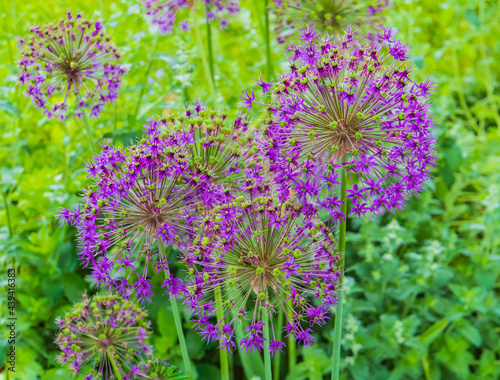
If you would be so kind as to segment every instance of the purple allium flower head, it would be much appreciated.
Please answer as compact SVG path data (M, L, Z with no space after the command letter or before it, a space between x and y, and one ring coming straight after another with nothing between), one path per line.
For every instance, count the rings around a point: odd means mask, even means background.
M195 12L196 3L199 3L201 8L205 9L205 16L208 21L219 20L219 25L221 29L227 28L227 16L235 14L239 11L239 2L231 0L143 0L142 4L151 23L159 28L159 31L162 35L174 33L174 26L177 20L179 27L182 32L190 32L188 19L179 23L178 18L182 18L185 7L188 12Z
M97 295L91 298L84 294L82 300L73 306L70 312L66 313L63 318L57 318L56 322L60 329L55 341L62 352L57 358L60 363L68 366L73 374L82 373L90 373L86 379L101 379L110 380L116 378L116 371L119 371L122 377L127 375L131 371L134 362L145 356L151 356L152 347L148 345L150 322L146 320L148 313L139 306L128 299L115 295Z
M355 217L374 216L389 211L401 210L409 197L422 191L423 185L429 178L436 163L435 140L431 132L434 127L428 96L434 85L428 81L420 85L411 79L412 65L405 62L407 46L392 38L391 32L378 44L364 45L354 39L349 31L339 40L328 36L307 41L294 47L296 52L290 62L291 71L283 75L273 88L273 95L268 106L272 116L263 132L268 142L262 145L263 155L268 157L282 199L289 197L289 188L294 189L296 198L305 205L318 209L323 208L329 211L334 222L347 216L340 213L342 200L335 191L341 179L338 174L341 168L345 169L350 186L347 196L352 204L350 215Z
M159 121L150 120L145 126L146 137L126 149L124 153L107 142L102 143L102 150L87 166L87 170L94 183L85 192L83 198L85 204L74 211L62 210L59 216L61 222L76 225L78 231L77 238L80 250L79 257L84 267L91 267L94 285L108 287L122 294L128 294L132 289L140 301L149 300L152 294L152 286L147 278L149 263L153 261L156 272L164 271L168 278L168 263L162 245L182 246L185 235L189 235L193 228L192 224L198 200L191 182L185 179L192 177L187 156L167 137L162 135L161 126L167 125L167 119ZM131 276L140 266L144 265L144 271L137 274L136 281L131 283Z
M74 15L69 11L67 17L56 23L42 27L34 26L30 29L31 34L20 41L20 63L21 71L19 79L22 84L27 86L26 95L50 118L57 118L62 121L66 120L69 116L81 117L86 114L92 117L99 115L104 105L115 100L118 96L117 92L124 69L119 64L120 55L110 41L110 37L103 33L101 21L93 22L82 18L82 14Z
M274 5L276 16L278 42L283 43L287 41L294 33L296 28L304 25L315 26L318 32L339 33L349 25L360 29L363 33L366 32L366 37L370 38L375 37L369 31L369 29L381 23L383 19L381 15L386 8L392 4L387 0L364 0L360 1L352 0L274 0Z
M142 363L138 365L138 374L130 378L136 380L156 380L187 379L180 371L177 367L173 366L171 363L161 360L156 357L152 358L154 359L149 359Z
M324 323L329 319L330 307L337 304L336 289L340 275L337 266L339 255L335 250L334 235L323 223L307 215L307 210L297 203L281 202L274 197L249 197L239 196L234 202L213 208L191 246L184 250L184 258L189 268L184 296L186 305L195 313L196 328L206 341L219 340L220 347L231 351L234 346L234 325L247 321L245 338L239 342L243 352L261 350L265 340L263 333L264 313L268 314L273 334L270 338L270 350L277 355L285 344L276 340L273 328L277 311L282 308L286 317L286 332L302 343L307 344L315 340L307 327ZM218 323L211 320L220 307L225 319ZM217 293L222 298L221 306L213 305Z

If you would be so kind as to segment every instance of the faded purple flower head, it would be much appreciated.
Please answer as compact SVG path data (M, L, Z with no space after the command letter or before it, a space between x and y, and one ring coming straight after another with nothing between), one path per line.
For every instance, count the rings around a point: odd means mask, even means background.
M294 34L296 29L304 25L315 26L318 32L327 32L331 34L336 34L341 33L343 29L350 25L360 30L366 37L371 38L375 36L368 31L373 27L380 24L383 19L381 15L385 9L392 4L387 0L324 0L320 1L314 0L274 0L274 7L276 15L278 42L284 43Z
M119 64L120 55L111 43L110 38L103 31L103 27L100 21L94 22L83 18L81 14L75 15L68 11L67 17L57 22L43 27L33 26L30 30L30 35L21 40L19 45L21 57L19 63L21 70L19 79L22 85L27 86L26 95L50 118L57 118L62 122L70 116L74 116L80 118L85 115L95 117L100 114L105 104L115 101L120 83L121 77L125 70Z
M117 377L115 372L118 371L123 379L134 368L133 364L143 357L151 357L152 347L148 345L150 322L146 320L148 313L139 306L128 299L115 295L97 295L91 298L84 294L82 300L73 306L70 312L66 313L63 318L57 318L56 322L60 330L55 340L61 351L57 359L61 364L68 366L72 374L88 373L87 379L101 379L110 380Z
M278 354L285 344L277 340L274 329L276 314L281 308L286 319L285 332L302 344L309 345L314 341L309 327L326 323L333 307L337 304L336 289L340 275L337 265L340 256L335 250L334 235L322 222L307 216L307 210L296 203L278 201L270 197L247 197L240 196L232 203L215 207L211 215L205 218L198 233L191 246L184 250L184 259L189 268L184 296L186 305L195 315L195 327L206 341L219 340L220 348L232 351L236 346L234 342L236 324L244 324L245 336L239 343L242 351L259 351L264 347L265 339L263 332L264 320L269 320L272 335L269 339L270 349L273 354ZM212 318L218 312L224 314L224 320L218 323Z
M352 203L350 215L355 217L374 216L389 211L395 213L402 208L409 197L422 191L424 183L429 179L436 163L435 140L431 132L434 127L428 96L434 85L428 81L420 85L411 79L412 65L405 62L408 46L392 39L393 33L383 33L382 44L362 44L354 39L349 27L343 38L311 38L310 30L304 30L301 37L304 42L295 46L289 73L283 75L273 88L274 95L267 106L273 117L266 122L262 147L263 155L268 157L282 199L289 198L289 188L295 190L295 197L303 204L316 209L326 209L334 222L348 216L341 213L341 204L348 200L339 198L340 170L345 169L348 184L347 197Z
M206 18L209 23L215 20L219 20L219 27L223 29L227 28L227 16L236 14L239 10L239 1L227 0L143 0L142 3L147 16L152 24L158 27L160 34L164 35L173 33L176 22L182 32L190 32L190 25L187 20L188 16L187 13L196 11L195 8L197 4L204 9ZM185 20L179 22L179 18Z

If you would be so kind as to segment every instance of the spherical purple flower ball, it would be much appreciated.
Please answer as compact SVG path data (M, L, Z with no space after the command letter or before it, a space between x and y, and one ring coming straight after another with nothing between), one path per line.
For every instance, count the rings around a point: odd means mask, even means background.
M286 336L292 336L299 344L310 345L314 340L310 326L326 324L333 307L337 304L336 289L340 275L337 263L340 258L335 249L334 234L321 222L304 214L303 207L297 203L281 202L274 197L246 197L240 196L232 203L215 207L210 216L202 220L198 235L184 253L184 259L189 269L186 281L185 304L196 316L195 325L205 341L219 340L221 348L231 351L235 348L234 331L236 324L244 323L245 337L239 343L243 352L261 350L266 339L263 330L266 323L272 332L269 337L270 351L274 354L279 353L285 344L277 339L275 328L277 312L281 309L286 319L285 328ZM217 323L211 319L219 311L225 319Z
M116 378L118 372L122 378L132 370L134 362L138 361L142 357L150 357L152 349L148 344L150 322L146 320L148 313L139 306L128 299L115 295L97 295L92 298L84 294L82 300L74 305L70 312L66 313L63 318L57 318L56 322L60 329L55 341L62 352L57 358L58 362L69 367L73 374L88 373L85 380L98 379L103 379L107 380Z
M164 35L173 33L175 23L179 17L185 16L186 20L178 23L181 32L190 32L193 25L189 24L186 15L182 15L185 7L187 12L194 11L197 2L205 11L205 16L208 22L219 20L219 25L221 29L227 28L228 21L226 16L236 14L239 10L239 1L227 0L143 0L142 4L147 16L150 20L151 24L158 27L160 34Z
M70 115L79 118L85 115L95 117L100 114L105 104L117 100L117 93L124 70L119 63L120 55L110 41L110 37L103 32L103 27L100 21L94 22L83 18L81 14L75 15L68 11L67 17L56 23L41 27L35 26L30 29L31 34L20 40L19 44L21 57L19 63L21 70L19 79L22 84L27 86L26 95L50 118L57 118L64 122Z
M150 262L157 273L162 272L171 279L165 246L183 246L185 237L192 233L194 216L198 200L194 188L186 178L192 178L188 159L184 153L168 139L161 138L161 125L166 124L167 120L157 121L152 120L145 125L147 137L127 148L123 153L108 142L102 143L102 151L87 165L87 170L94 183L85 192L83 196L84 204L73 211L65 209L61 210L59 216L61 223L76 225L79 250L79 257L84 266L92 269L92 277L96 286L102 285L125 295L133 290L140 301L149 300L152 295L152 286L147 276ZM132 274L136 272L136 280L131 286ZM182 285L173 280L170 285Z
M419 83L411 79L412 65L406 62L409 47L394 38L391 29L382 29L379 34L380 44L363 44L356 40L349 27L342 38L321 37L312 29L303 29L300 35L301 43L292 46L289 72L283 75L273 88L273 96L267 108L272 115L263 131L265 136L261 149L271 162L270 169L273 173L282 198L288 198L290 187L302 204L312 208L329 210L333 222L342 219L341 204L349 199L352 203L350 215L355 217L374 216L389 211L401 210L409 197L422 191L436 163L435 140L431 132L434 127L428 96L435 85L429 81ZM338 186L342 180L340 171L345 172L348 187L346 199L339 199Z
M274 0L277 28L278 42L283 43L287 41L295 32L297 28L304 25L315 26L319 31L334 34L341 33L343 29L350 25L359 29L366 37L370 38L374 35L369 31L375 26L380 24L383 20L382 13L391 3L387 0L366 0L362 1L356 0Z

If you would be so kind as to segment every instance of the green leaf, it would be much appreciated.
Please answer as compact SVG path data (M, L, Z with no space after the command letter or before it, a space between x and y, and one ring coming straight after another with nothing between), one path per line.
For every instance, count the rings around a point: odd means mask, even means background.
M419 338L421 343L425 346L429 346L441 333L447 326L448 325L448 321L444 318L443 319L437 322L431 326L422 334L421 334Z
M482 343L482 338L480 333L478 329L473 326L472 325L469 321L465 320L461 320L459 324L458 322L456 327L457 329L460 333L462 335L473 344L477 347L480 347Z

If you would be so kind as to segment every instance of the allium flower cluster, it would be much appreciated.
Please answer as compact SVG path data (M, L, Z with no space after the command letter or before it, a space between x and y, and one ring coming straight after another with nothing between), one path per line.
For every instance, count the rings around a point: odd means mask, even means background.
M196 315L195 326L206 341L219 340L221 348L231 351L235 348L235 325L245 322L245 338L238 342L244 352L263 349L265 340L264 331L266 320L273 335L269 337L270 351L274 354L280 353L285 344L277 339L274 330L276 315L281 308L286 318L286 324L283 330L301 344L310 345L314 340L310 326L323 325L328 320L331 306L337 305L336 290L340 274L336 264L340 258L335 249L334 234L322 223L304 215L302 206L296 203L281 202L271 197L246 198L240 195L234 202L214 208L212 214L203 219L198 235L184 253L184 259L189 269L184 296L186 307ZM225 318L219 322L212 321L212 317L222 310Z
M62 121L66 120L69 116L81 117L89 114L91 118L99 115L106 103L113 102L118 96L117 92L124 69L119 64L120 55L110 41L110 37L104 34L102 23L84 19L81 14L75 15L68 11L67 17L54 24L50 24L43 27L35 26L30 29L31 34L19 41L21 59L19 63L21 70L19 81L28 87L26 94L49 118L57 118Z
M360 29L369 38L374 36L368 31L375 26L379 25L383 19L381 15L386 7L390 6L389 0L303 0L274 0L277 28L278 42L284 43L295 33L297 28L304 25L315 26L322 32L328 32L332 34L341 33L343 29L350 25Z
M161 244L179 246L183 244L184 236L190 233L197 203L193 187L185 180L185 176L190 177L188 157L167 139L162 139L159 127L163 122L150 121L145 127L147 136L135 145L128 147L124 153L107 142L102 145L102 151L87 167L87 172L95 181L83 195L84 205L77 207L74 211L63 209L59 216L62 222L77 226L77 238L80 250L79 257L85 268L89 266L92 270L91 276L96 286L102 285L124 295L133 290L141 301L150 300L152 286L147 278L149 262L154 262L153 267L157 272L164 271L168 272L168 263ZM143 273L137 273L136 281L130 286L129 279L140 265L144 266Z
M161 360L155 357L154 359L150 359L145 362L137 366L136 370L137 374L132 378L138 380L156 380L187 379L187 377L180 372L178 368L163 360Z
M269 139L263 141L262 150L271 162L271 170L275 175L281 198L288 198L290 187L294 190L296 198L308 208L322 208L329 211L334 221L345 217L340 211L343 201L334 190L341 180L338 174L343 169L350 185L347 196L352 202L351 215L355 217L374 216L389 211L401 210L409 197L422 191L422 186L429 177L436 162L434 149L435 141L431 133L433 122L428 97L434 86L432 82L417 83L410 78L413 67L406 63L409 47L394 38L391 29L382 29L379 34L382 44L363 44L355 40L349 27L342 38L321 37L312 29L304 29L300 35L301 43L291 46L290 72L283 75L273 88L273 96L268 108L272 116L263 132Z
M91 298L84 294L82 300L74 306L70 312L65 314L64 318L57 318L56 322L60 329L55 341L62 352L57 359L61 364L68 366L73 374L88 373L84 380L99 379L115 379L118 371L123 379L134 367L132 363L142 356L151 357L151 348L148 344L150 322L146 321L147 313L136 304L129 300L116 295L97 295Z
M227 18L229 15L233 15L239 12L239 1L229 0L143 0L143 6L151 23L159 28L159 32L163 35L173 33L176 21L178 21L179 29L183 32L190 32L191 25L187 19L181 22L177 20L183 12L184 7L189 11L195 11L195 4L198 3L205 9L205 16L208 22L219 20L219 25L221 29L227 28L228 21Z

